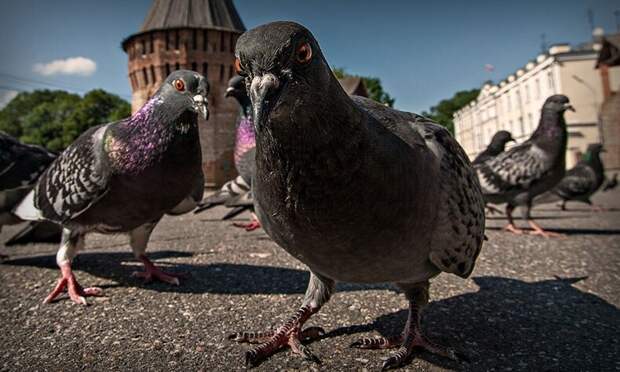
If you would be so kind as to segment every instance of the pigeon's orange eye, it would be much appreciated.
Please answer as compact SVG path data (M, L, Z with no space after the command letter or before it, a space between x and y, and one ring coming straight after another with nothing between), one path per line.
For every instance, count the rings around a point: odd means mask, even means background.
M304 64L310 61L312 57L312 50L310 44L306 42L306 43L301 44L297 49L296 54L296 58L298 63Z
M177 80L174 80L173 85L174 86L176 90L181 92L185 90L185 85L183 81L184 80L179 79L175 79Z
M237 74L241 74L242 71L240 59L238 58L236 58L234 64L235 71Z

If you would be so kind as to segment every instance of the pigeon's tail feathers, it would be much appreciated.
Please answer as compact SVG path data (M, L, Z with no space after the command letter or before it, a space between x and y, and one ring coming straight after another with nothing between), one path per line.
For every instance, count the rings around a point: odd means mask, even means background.
M31 243L60 243L62 231L60 226L48 221L31 221L28 225L17 233L7 241L5 242L5 246L23 245Z
M0 191L0 212L11 212L24 198L31 190L31 186L26 186L17 188L4 190Z
M219 191L200 202L194 213L199 213L203 211L219 205L226 204L228 200L242 194L247 193L250 189L250 187L246 181L240 175L234 179L225 183Z
M226 220L231 219L242 213L247 210L252 209L248 206L241 206L231 209L223 218L222 216L222 220Z
M13 212L16 216L23 220L30 221L40 221L44 219L40 209L36 207L35 202L35 190L31 190L21 202L16 207Z

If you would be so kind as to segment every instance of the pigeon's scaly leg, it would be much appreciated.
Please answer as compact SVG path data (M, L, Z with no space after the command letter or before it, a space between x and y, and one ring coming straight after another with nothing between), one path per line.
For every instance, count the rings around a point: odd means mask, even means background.
M261 227L261 225L257 217L253 212L252 214L252 218L251 222L246 224L244 223L233 223L233 226L241 228L244 228L247 232L252 231L257 229Z
M404 330L401 335L393 338L364 338L351 345L354 347L365 349L382 349L398 347L398 350L383 363L382 369L385 370L399 367L408 362L415 348L423 348L429 352L453 359L458 360L457 354L453 349L438 345L428 339L424 334L421 327L421 308L428 303L429 291L428 293L429 284L427 280L425 282L413 284L398 284L404 291L409 302L409 312L407 322Z
M96 287L82 288L77 281L71 269L71 262L79 249L83 248L84 244L84 234L73 233L69 230L65 228L62 233L61 246L56 257L57 263L61 270L62 275L53 291L45 298L44 303L50 303L66 290L72 301L78 304L87 305L85 297L92 296L100 296L102 292L101 288Z
M288 345L294 353L299 355L312 362L320 363L319 359L301 342L304 341L317 338L324 333L323 329L316 327L310 327L302 330L303 324L325 304L329 299L334 289L334 281L312 273L302 306L286 323L278 328L274 331L260 332L242 332L231 334L228 338L238 342L259 343L259 345L247 351L245 358L246 366L250 367L258 364L262 361L282 348Z
M566 208L567 200L563 200L561 203L560 208L562 211L566 211Z
M566 236L565 235L560 233L552 232L544 230L540 225L533 220L529 219L531 220L528 220L529 225L531 226L533 230L530 235L538 235L542 236L546 238L553 237L557 237L561 238Z
M521 229L517 228L515 224L512 216L512 212L513 212L515 207L509 204L507 204L506 209L506 213L508 221L508 223L504 228L504 230L506 230L515 234L520 235L524 233L525 232Z
M143 278L146 283L156 280L175 285L180 285L179 277L186 277L186 274L177 274L165 272L157 267L146 257L145 253L148 241L152 232L158 221L154 221L143 225L135 229L130 232L130 245L135 256L139 260L144 264L145 271L141 272L136 271L132 273L132 276Z

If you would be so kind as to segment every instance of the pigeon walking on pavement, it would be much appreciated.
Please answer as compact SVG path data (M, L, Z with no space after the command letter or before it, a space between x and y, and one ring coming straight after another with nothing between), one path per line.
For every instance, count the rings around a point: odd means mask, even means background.
M260 344L246 353L246 363L253 366L287 345L296 353L310 360L318 360L301 341L321 333L316 327L302 329L304 323L330 299L337 281L364 283L392 282L403 290L409 302L409 318L400 338L363 338L353 346L361 348L397 347L398 351L384 362L385 369L405 364L415 346L441 355L455 357L454 350L434 344L425 337L420 325L420 311L429 300L429 280L444 271L464 277L470 276L482 245L485 220L483 199L478 181L465 153L445 128L419 115L395 110L368 99L347 95L333 74L317 42L309 30L294 22L275 22L260 26L243 34L236 44L237 65L249 88L257 131L256 170L253 185L256 211L263 228L276 243L307 266L311 273L303 304L290 319L274 331L253 333L243 332L230 335L231 340Z
M136 258L144 264L145 271L134 274L148 281L155 279L179 285L179 278L158 268L144 255L151 232L164 214L177 214L191 211L202 198L203 178L198 128L198 113L207 118L207 102L208 84L203 76L193 71L179 70L171 73L151 99L131 117L119 121L90 128L63 152L42 175L34 188L14 211L22 219L53 221L63 226L61 245L56 257L63 276L44 302L51 302L66 289L72 301L79 304L87 304L85 297L101 294L100 288L81 288L72 272L71 262L79 250L83 248L85 234L92 231L103 233L129 233L130 245Z
M235 97L240 107L240 111L237 125L234 154L234 162L239 176L225 183L219 191L202 201L194 213L198 213L218 205L225 205L233 209L222 219L229 219L246 210L250 210L252 214L252 220L249 224L235 223L235 226L244 228L249 231L259 228L260 224L254 213L252 193L251 189L252 175L255 165L255 148L256 144L254 122L253 122L251 102L246 90L245 79L239 75L230 79L226 90L225 97Z
M603 187L603 191L608 191L612 190L616 188L618 184L618 180L617 179L618 175L616 172L612 177L611 179L606 179Z
M508 223L505 229L516 234L522 234L523 230L516 227L512 217L513 210L518 206L522 207L523 217L533 229L533 234L540 235L547 237L561 235L543 230L531 217L530 212L533 200L536 196L550 190L557 185L565 174L565 161L567 141L567 132L564 114L566 110L574 110L570 104L568 97L561 95L554 95L547 98L542 108L540 121L538 127L527 141L512 148L485 162L475 165L486 202L496 204L507 203L506 212Z
M504 130L500 130L493 136L490 143L486 149L479 154L477 156L473 161L472 164L479 164L493 158L501 153L505 151L505 147L508 142L515 141L512 137L511 133Z
M566 210L566 203L569 201L579 201L587 204L591 206L596 210L604 210L599 206L594 206L590 198L596 192L601 188L605 179L604 167L599 154L604 151L602 145L598 143L589 145L581 161L574 167L567 171L565 175L560 182L551 190L534 199L534 204L541 204L561 200L561 210Z
M24 144L0 130L0 231L3 225L19 224L23 221L11 212L30 191L38 178L52 162L56 158L55 154L40 146ZM33 242L59 242L61 229L51 222L32 222L11 238L5 245L10 245Z

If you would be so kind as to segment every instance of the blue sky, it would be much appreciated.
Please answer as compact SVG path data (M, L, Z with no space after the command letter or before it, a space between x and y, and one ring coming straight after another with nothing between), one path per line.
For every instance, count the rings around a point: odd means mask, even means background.
M603 27L606 32L617 32L614 11L620 10L620 2L608 0L521 0L517 2L501 1L410 1L322 0L304 1L282 0L233 0L247 28L275 20L294 20L307 26L314 34L332 66L343 67L353 73L380 77L386 90L396 98L396 108L419 113L458 90L479 87L483 81L501 79L536 56L540 52L541 34L545 32L547 43L567 42L575 44L591 38L586 9L592 9L595 25ZM127 57L120 47L122 39L137 31L142 23L150 5L151 0L115 1L22 0L0 2L0 44L3 50L0 60L0 103L11 95L11 90L30 90L43 87L62 88L81 93L96 88L102 88L130 99L130 89L127 77ZM96 62L96 68L76 59L68 68L66 64L46 65L51 61L82 57ZM495 72L485 72L484 64L494 64Z

